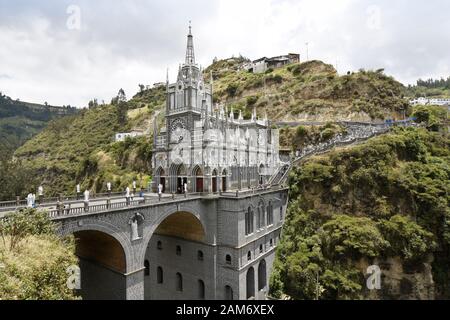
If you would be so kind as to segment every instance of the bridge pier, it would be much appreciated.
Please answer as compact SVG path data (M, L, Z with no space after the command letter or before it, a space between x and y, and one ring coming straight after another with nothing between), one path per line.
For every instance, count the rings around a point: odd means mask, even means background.
M126 290L126 300L144 300L144 268L143 268L130 273L125 274Z

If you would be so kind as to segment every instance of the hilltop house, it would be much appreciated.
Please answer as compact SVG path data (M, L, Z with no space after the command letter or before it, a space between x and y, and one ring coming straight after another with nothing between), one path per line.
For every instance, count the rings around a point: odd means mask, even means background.
M278 56L270 58L264 57L258 59L247 63L242 66L242 69L246 70L253 73L262 73L270 68L274 69L282 67L289 64L296 63L300 62L300 54L292 53L288 53L290 54Z
M115 137L115 141L118 142L122 142L126 140L126 138L134 138L142 136L146 135L144 134L146 133L142 130L138 130L140 129L136 130L135 130L128 133L116 133Z
M450 98L430 98L420 97L410 101L410 104L414 106L419 105L427 105L446 106L450 106Z

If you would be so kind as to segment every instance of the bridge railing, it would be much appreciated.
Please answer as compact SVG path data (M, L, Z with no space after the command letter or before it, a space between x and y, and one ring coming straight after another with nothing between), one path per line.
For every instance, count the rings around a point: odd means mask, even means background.
M146 203L146 200L130 200L129 202L125 201L126 202L117 202L107 203L96 205L81 207L77 207L73 208L69 207L62 207L55 210L49 210L49 218L57 218L85 214L91 213L102 212L110 210L119 209L138 206Z
M19 210L27 207L27 202L26 198L21 200L11 201L6 201L0 202L0 211L7 209L15 208ZM110 193L98 193L90 195L90 200L96 199L109 198L113 199L125 195L125 192L112 192ZM40 199L36 198L36 205L50 205L58 203L59 197L50 197L48 198ZM61 200L65 202L71 202L82 201L83 197L75 195L68 196L61 196Z
M139 206L149 204L165 203L184 199L189 198L194 198L204 194L200 193L191 193L186 195L182 194L173 194L169 195L165 194L160 198L157 196L150 196L146 195L143 199L133 200L117 202L109 202L101 204L95 205L90 205L88 204L83 207L77 207L71 208L70 205L66 206L62 205L60 208L54 209L49 211L49 218L56 218L67 217L77 215L88 214L93 213L104 212L110 210L120 209Z

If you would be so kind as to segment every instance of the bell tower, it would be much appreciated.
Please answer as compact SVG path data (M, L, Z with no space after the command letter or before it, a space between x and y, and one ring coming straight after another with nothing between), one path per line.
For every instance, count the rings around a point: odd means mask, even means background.
M185 58L184 64L180 64L176 83L170 84L168 82L167 90L166 123L167 127L168 141L175 142L176 138L173 133L178 129L184 129L193 132L195 123L201 120L202 115L212 111L212 93L211 86L205 83L203 77L202 70L196 62L195 58L194 43L191 24L189 26Z

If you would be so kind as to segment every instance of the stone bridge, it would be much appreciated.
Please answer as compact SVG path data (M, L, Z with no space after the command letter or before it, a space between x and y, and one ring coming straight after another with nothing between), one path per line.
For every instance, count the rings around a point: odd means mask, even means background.
M268 290L268 284L276 246L279 241L287 203L287 189L281 186L269 186L258 189L212 194L165 195L160 199L152 194L130 202L120 201L90 206L87 212L84 207L74 205L70 208L48 208L50 217L58 225L58 231L62 236L74 235L76 240L76 254L80 258L81 280L81 296L86 299L264 299ZM246 230L251 222L251 230Z

